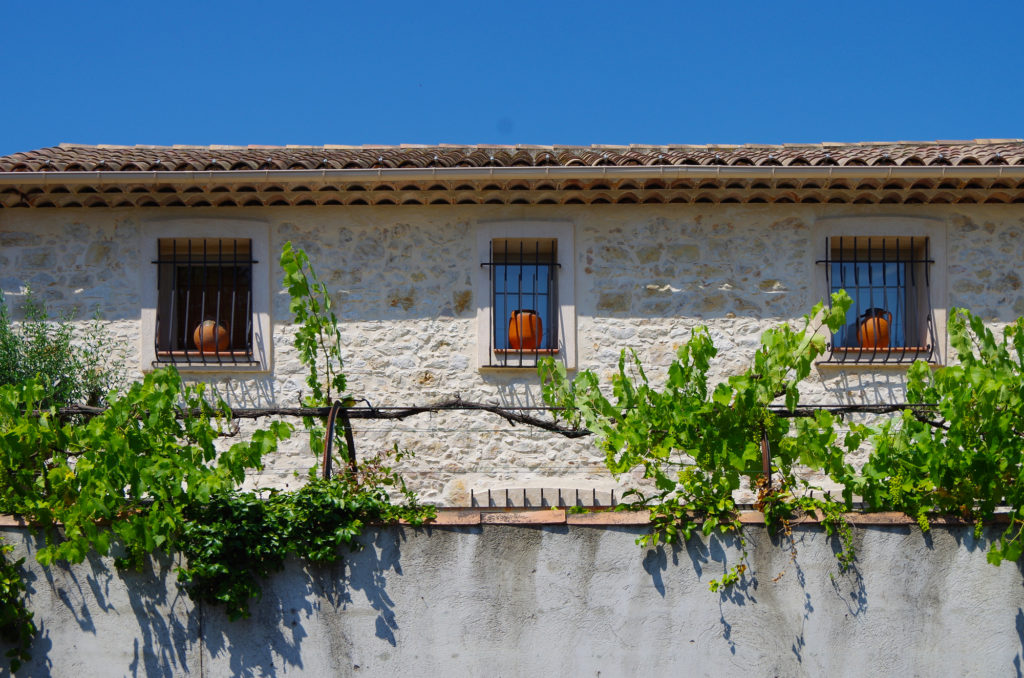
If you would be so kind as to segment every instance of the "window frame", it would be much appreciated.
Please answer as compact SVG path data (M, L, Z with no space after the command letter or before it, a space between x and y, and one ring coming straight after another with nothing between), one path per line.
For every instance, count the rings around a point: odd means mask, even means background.
M522 369L534 371L538 357L550 356L563 363L567 369L576 369L576 314L574 298L573 243L573 223L558 221L500 221L481 224L477 232L477 263L474 281L477 315L477 365L479 369L495 369L499 370ZM494 311L494 288L491 275L493 267L493 244L495 240L538 241L555 240L555 256L552 264L557 267L555 294L557 299L550 312L555 316L555 336L557 347L535 350L523 350L507 349L493 345Z
M926 275L924 281L918 281L915 287L919 295L918 332L930 350L917 352L894 346L886 349L833 346L833 337L826 327L818 330L826 338L829 349L817 364L845 367L862 365L871 368L890 366L905 368L917 359L923 359L932 364L943 364L948 351L946 344L946 226L941 219L933 217L890 215L866 215L856 216L840 215L820 219L813 240L815 291L816 297L829 302L831 289L832 244L840 238L857 238L858 245L866 245L869 237L874 247L884 238L891 243L898 237L903 243L911 239L924 243L926 255L919 258L915 253L907 265L919 266L916 272ZM855 306L848 313L856 313ZM927 259L929 264L918 260Z
M141 245L144 262L141 275L142 305L140 343L141 367L145 372L173 364L180 372L268 372L271 368L270 268L269 225L259 220L199 217L187 219L151 219ZM251 356L245 359L211 358L194 359L186 353L170 361L157 353L157 317L160 306L160 264L152 263L160 260L159 241L169 239L208 240L219 239L249 240L251 268Z
M227 365L253 362L252 331L252 266L259 263L251 257L251 238L158 238L158 258L152 262L158 269L158 301L155 340L156 361L162 364L197 363ZM198 324L212 321L227 331L229 342L228 348L200 351L192 340Z

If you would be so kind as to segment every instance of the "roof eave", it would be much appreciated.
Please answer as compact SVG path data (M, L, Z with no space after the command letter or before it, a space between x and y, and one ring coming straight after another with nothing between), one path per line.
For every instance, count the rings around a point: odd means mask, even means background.
M335 169L303 170L149 171L0 172L0 185L136 185L140 184L203 185L232 184L251 182L285 184L347 182L422 181L485 181L489 179L626 179L684 178L699 179L816 179L827 180L850 179L933 179L954 178L969 179L1024 178L1024 165L937 166L726 166L659 165L655 166L488 167Z

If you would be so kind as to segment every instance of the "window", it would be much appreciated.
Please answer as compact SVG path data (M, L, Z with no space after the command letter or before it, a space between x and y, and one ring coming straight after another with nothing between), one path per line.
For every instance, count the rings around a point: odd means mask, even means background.
M485 264L490 270L492 297L492 319L489 343L494 354L506 356L519 365L531 360L534 365L537 356L557 353L558 341L557 239L500 238L492 240L490 261Z
M196 373L224 371L265 372L271 369L270 278L270 233L268 224L261 219L217 217L198 214L188 218L156 216L145 221L140 243L146 265L140 267L140 311L141 327L139 351L143 371L173 363L180 371Z
M156 362L217 363L251 362L253 358L252 297L252 251L250 238L160 238L158 242L157 276L158 294L155 335Z
M932 272L928 238L907 236L835 236L826 238L826 258L817 263L824 264L828 293L843 289L854 299L845 326L832 335L830 344L831 356L829 362L907 363L919 359L932 360L937 342L930 286Z
M572 226L565 223L510 222L482 227L479 238L480 265L475 290L478 300L478 364L482 367L511 368L534 368L541 356L553 356L571 368L575 366L575 312L572 281Z

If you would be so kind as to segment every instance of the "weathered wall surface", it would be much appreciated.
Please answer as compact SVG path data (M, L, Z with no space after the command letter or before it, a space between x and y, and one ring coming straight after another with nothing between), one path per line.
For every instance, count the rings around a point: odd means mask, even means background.
M250 619L231 623L217 610L194 604L175 589L169 561L141 574L116 572L108 559L94 559L77 567L44 569L31 561L32 539L23 531L5 527L0 534L29 559L30 603L41 629L23 676L438 676L676 676L856 676L1019 675L1024 657L1024 582L1020 568L1008 563L997 569L985 562L985 540L974 540L971 528L937 527L926 537L914 526L857 527L858 572L839 574L830 541L815 527L796 527L797 555L771 544L762 528L749 528L755 584L722 596L708 592L707 583L738 557L735 544L697 540L680 551L644 551L633 543L640 527L535 526L486 525L425 529L381 528L365 537L366 548L333 568L305 569L294 563L269 582Z
M141 370L140 311L139 280L155 255L155 242L168 222L213 217L254 220L265 224L272 254L288 239L306 250L339 304L351 391L379 406L419 403L457 394L463 398L512 405L538 405L537 376L528 370L480 371L476 365L478 297L472 282L477 268L476 233L492 221L562 220L573 223L579 367L610 373L622 348L635 347L655 380L695 325L707 323L720 350L714 373L720 378L744 369L763 329L805 313L824 293L824 235L916 219L935 246L943 245L946 257L932 268L933 305L940 313L953 306L970 307L998 327L1024 312L1019 266L1024 257L1024 217L1014 205L829 206L825 205L612 205L606 206L532 206L174 209L4 210L0 215L0 288L16 307L27 283L58 312L77 308L85 318L97 307L124 343L132 369ZM533 487L610 490L618 485L607 474L593 445L507 425L490 415L456 413L417 417L395 424L355 422L360 454L390 448L393 442L418 453L404 468L412 485L429 501L465 506L470 490ZM292 347L286 296L278 291L282 272L270 261L273 371L262 374L226 372L190 375L211 383L236 406L298 404L304 376ZM903 400L904 367L830 366L813 373L804 395L806 402L869 402ZM298 439L279 454L252 484L280 486L293 483L293 470L305 471L314 462Z

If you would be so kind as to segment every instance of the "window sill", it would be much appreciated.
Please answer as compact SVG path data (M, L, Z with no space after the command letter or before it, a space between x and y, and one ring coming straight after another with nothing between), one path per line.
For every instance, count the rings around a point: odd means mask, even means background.
M827 365L852 366L861 365L871 367L905 367L922 358L930 364L935 364L934 352L930 346L906 346L874 349L855 347L840 347L832 348L827 359L820 361L818 365Z
M905 353L927 353L931 351L930 347L924 346L908 346L902 347L876 348L878 349L855 347L836 347L832 349L832 353L863 354L871 354L875 353L880 354Z
M560 349L534 349L530 350L510 349L502 349L494 348L493 353L497 355L525 356L544 355L556 355L560 353Z
M205 353L194 350L175 350L171 351L156 351L156 359L152 364L154 368L159 368L173 365L180 370L214 371L219 370L262 370L264 366L247 351L243 350L231 350L209 353Z
M562 354L562 349L541 349L529 350L507 349L492 349L493 358L488 364L480 366L480 370L493 371L526 371L535 373L540 358L557 356Z

